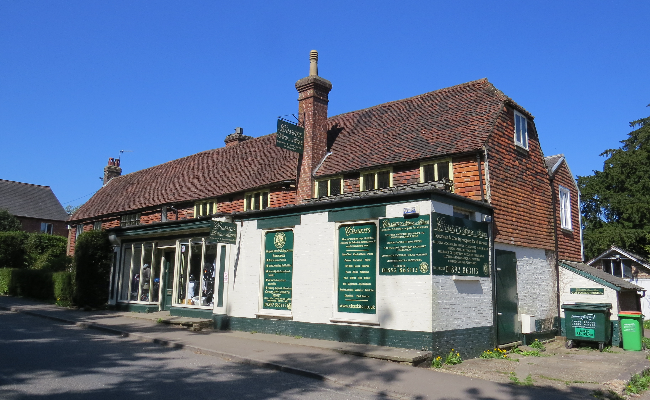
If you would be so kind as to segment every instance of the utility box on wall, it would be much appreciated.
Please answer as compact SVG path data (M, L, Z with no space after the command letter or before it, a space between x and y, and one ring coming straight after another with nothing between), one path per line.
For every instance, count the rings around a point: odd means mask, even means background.
M522 314L520 315L521 323L521 333L524 334L532 333L536 331L535 326L535 315Z

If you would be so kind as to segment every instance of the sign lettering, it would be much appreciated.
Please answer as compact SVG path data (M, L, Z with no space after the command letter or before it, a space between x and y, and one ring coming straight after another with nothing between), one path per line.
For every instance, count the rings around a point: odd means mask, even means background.
M284 120L278 119L277 123L276 142L276 146L284 149L302 154L304 146L304 128Z
M210 238L214 241L218 243L231 244L235 244L237 239L237 225L234 223L230 223L216 220L212 219L211 223Z
M377 229L375 223L365 224L343 226L339 227L338 244L339 257L338 278L338 312L376 314L376 239Z
M477 222L466 219L436 213L432 213L431 219L432 239L432 273L439 275L461 275L485 277L489 277L489 247L488 224L483 222Z
M415 218L388 218L380 220L379 229L379 275L425 275L430 273L430 219L428 215Z
M265 251L264 274L263 299L262 309L291 310L292 304L292 283L293 261L293 254L294 236L292 230L277 232L267 232L265 236Z

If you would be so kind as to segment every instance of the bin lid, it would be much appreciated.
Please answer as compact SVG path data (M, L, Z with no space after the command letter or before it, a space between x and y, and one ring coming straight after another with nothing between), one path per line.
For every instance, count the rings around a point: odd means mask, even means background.
M620 312L619 310L619 314L639 315L640 315L643 313L639 311L625 311L621 310Z
M564 304L560 307L563 309L581 311L579 310L590 311L606 311L612 308L612 303L576 303L574 304Z

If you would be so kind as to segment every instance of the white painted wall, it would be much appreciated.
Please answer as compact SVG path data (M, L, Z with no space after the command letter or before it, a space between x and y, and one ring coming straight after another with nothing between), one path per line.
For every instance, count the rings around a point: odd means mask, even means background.
M441 331L486 326L492 326L493 320L492 287L491 278L474 278L474 280L454 280L452 276L433 275L433 297L432 306L433 331Z
M262 231L257 230L257 221L244 221L238 223L238 230L241 231L239 240L230 253L228 302L227 312L229 316L237 317L254 318L258 310L260 290L260 277L262 257Z
M560 300L561 304L571 304L580 302L587 303L612 303L611 316L611 320L618 320L617 316L619 311L617 291L616 291L568 270L560 266ZM570 288L604 288L604 295L570 294ZM564 310L561 310L560 317L564 319Z
M642 287L647 290L646 295L640 299L641 301L642 312L645 317L644 318L650 317L650 279L630 279L630 282Z

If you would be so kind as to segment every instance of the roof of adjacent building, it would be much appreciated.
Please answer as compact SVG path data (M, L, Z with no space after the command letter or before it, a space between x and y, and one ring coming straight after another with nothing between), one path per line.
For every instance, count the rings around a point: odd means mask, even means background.
M497 89L486 78L416 96L328 118L328 140L331 152L316 173L318 177L379 166L388 165L480 150L491 133L497 118L505 103L518 110L532 120L533 116ZM73 215L72 220L82 220L96 216L142 209L159 205L211 198L261 187L277 182L296 179L298 154L275 147L275 133L229 146L196 154L112 179Z
M644 288L634 284L624 279L614 276L599 269L595 268L583 263L567 261L562 260L559 264L565 267L571 267L583 276L598 283L602 284L605 282L618 288L623 289L641 291L645 290Z
M215 197L256 188L296 178L298 154L275 146L275 133L241 142L235 145L206 151L111 179L106 185L102 188L72 216L71 220L81 220L95 216L146 208L158 205L171 204Z
M546 167L549 172L549 175L553 175L561 163L564 159L564 155L562 154L556 154L558 155L549 156L544 158L545 163Z
M589 265L593 265L597 261L603 258L608 257L616 253L633 260L645 267L650 269L650 264L646 258L642 256L627 250L622 249L616 246L612 245L611 247L596 257L586 263Z
M21 217L36 218L45 220L64 221L68 219L67 214L49 186L45 186L0 179L0 209L5 209L10 213L16 216Z
M337 136L328 155L315 175L324 176L388 165L477 151L481 150L491 133L504 104L510 105L532 119L530 114L497 89L486 78L438 90L413 97L335 116L328 119L329 135Z

